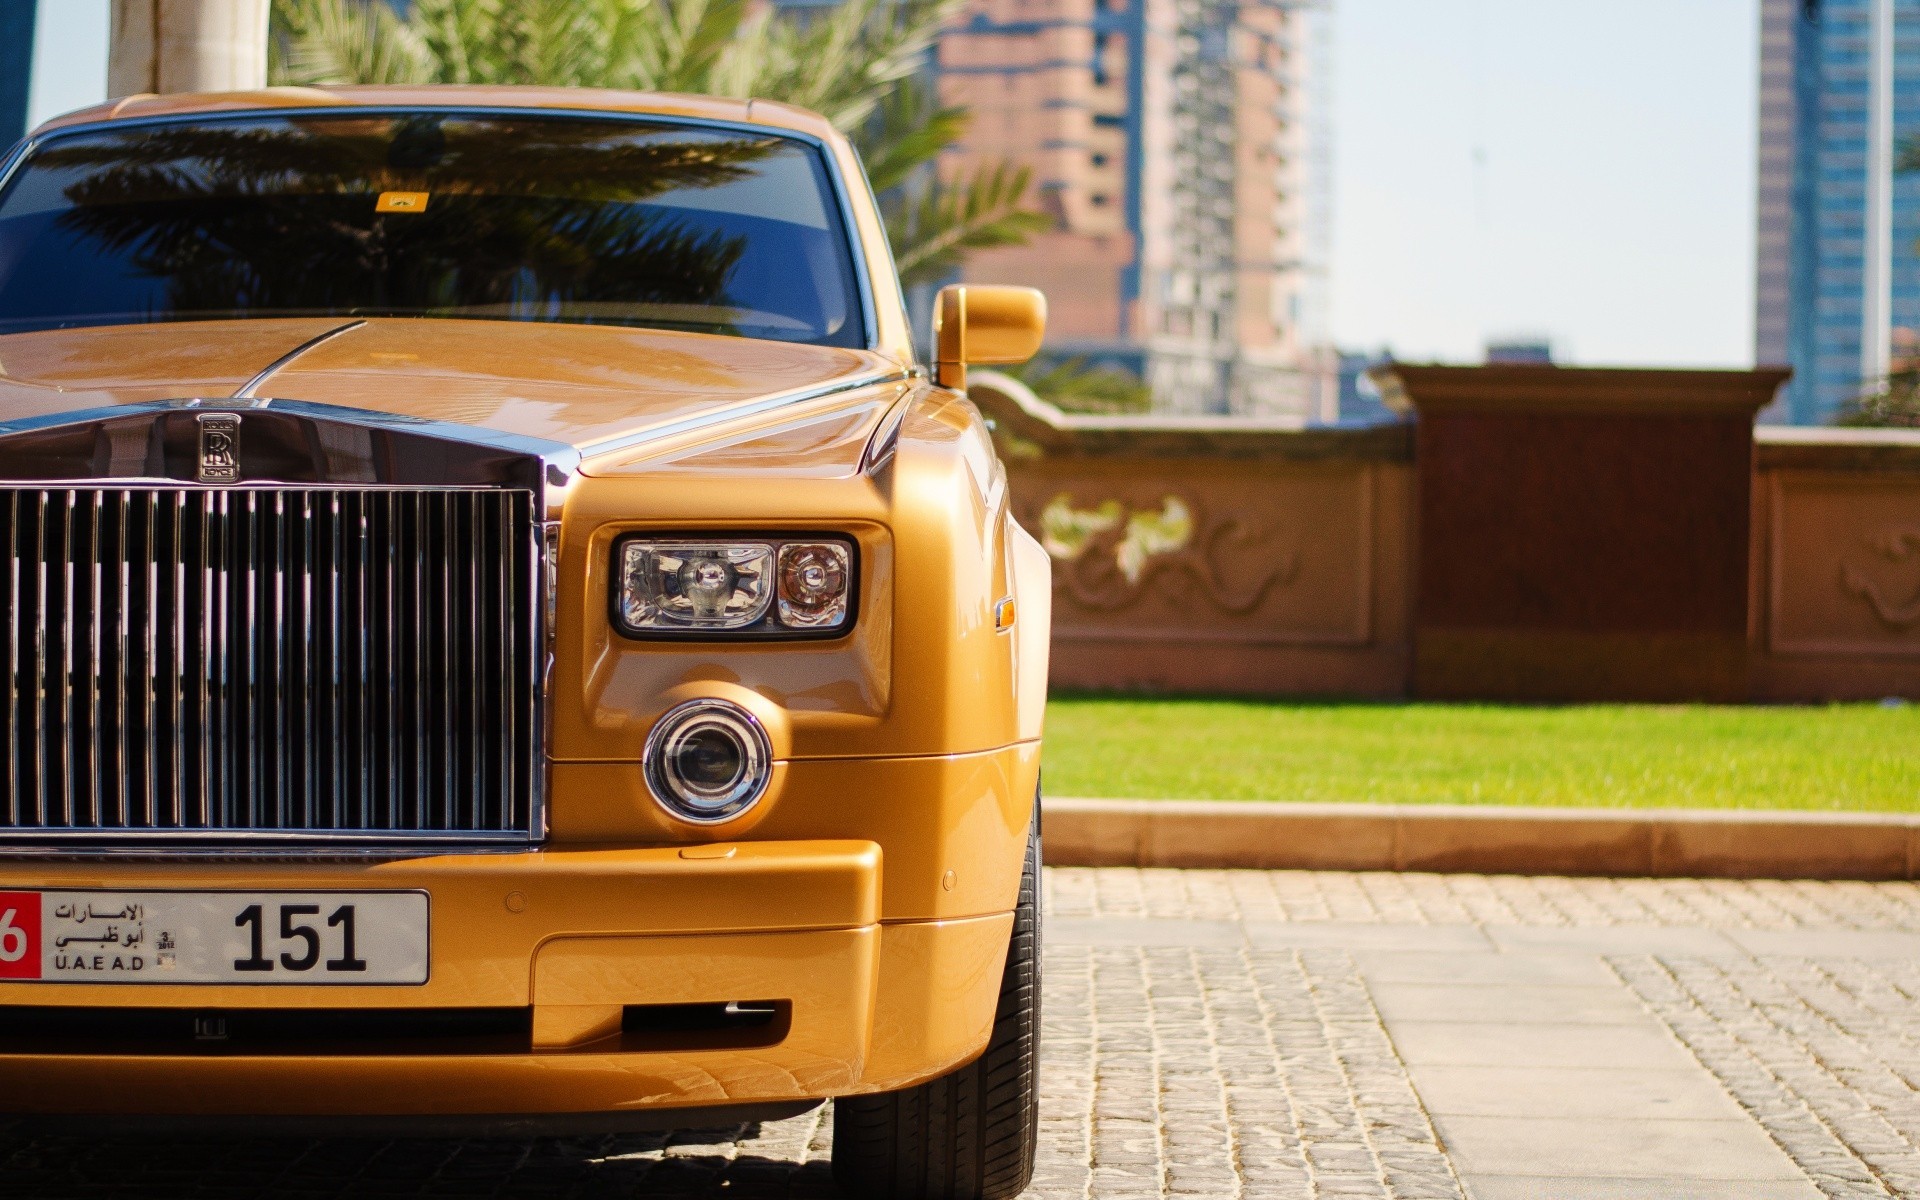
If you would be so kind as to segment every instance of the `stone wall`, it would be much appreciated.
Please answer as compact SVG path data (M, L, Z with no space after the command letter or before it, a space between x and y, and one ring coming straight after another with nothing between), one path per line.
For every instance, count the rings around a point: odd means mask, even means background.
M1053 680L1057 688L1376 698L1817 700L1920 695L1920 432L1764 430L1755 438L1748 417L1779 383L1778 373L1588 372L1549 369L1530 385L1636 394L1632 419L1549 417L1529 402L1474 415L1465 448L1435 448L1442 420L1360 429L1311 429L1210 418L1084 417L1062 414L1003 376L976 371L974 396L995 424L1019 517L1055 559ZM1719 420L1653 423L1687 390L1719 393ZM1447 593L1436 596L1437 572L1428 559L1452 569ZM1465 368L1454 384L1488 383ZM1725 414L1742 410L1729 443Z
M1750 695L1759 700L1847 699L1898 696L1920 699L1920 432L1885 430L1816 430L1763 428L1757 435L1751 554Z
M1055 562L1053 676L1057 687L1208 693L1305 694L1389 697L1404 694L1409 669L1410 519L1413 482L1411 430L1401 425L1362 430L1319 430L1218 418L1065 416L987 372L975 372L974 396L995 422L1019 518L1047 547Z

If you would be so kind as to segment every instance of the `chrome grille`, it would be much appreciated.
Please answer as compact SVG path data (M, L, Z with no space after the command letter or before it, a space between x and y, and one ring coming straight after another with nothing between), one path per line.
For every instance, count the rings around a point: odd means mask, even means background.
M527 840L537 833L540 783L538 541L530 493L501 489L0 487L0 656L6 670L0 718L0 842L94 838L175 845L227 839L316 841Z

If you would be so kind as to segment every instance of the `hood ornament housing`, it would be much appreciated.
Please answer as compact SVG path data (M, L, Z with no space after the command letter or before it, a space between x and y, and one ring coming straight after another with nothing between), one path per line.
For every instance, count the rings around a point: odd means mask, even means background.
M176 482L218 486L347 486L508 488L532 492L544 520L557 520L567 491L579 470L580 452L570 444L463 424L414 418L373 410L281 399L187 399L138 402L0 421L0 484L88 483L125 485Z

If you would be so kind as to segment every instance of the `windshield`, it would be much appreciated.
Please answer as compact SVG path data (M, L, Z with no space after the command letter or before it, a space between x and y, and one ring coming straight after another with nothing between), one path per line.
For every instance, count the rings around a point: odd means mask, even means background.
M839 346L865 344L848 240L820 154L806 143L769 133L709 130L650 121L423 112L328 114L215 119L78 132L49 139L20 166L0 199L0 333L70 326L244 317L427 316L650 326Z

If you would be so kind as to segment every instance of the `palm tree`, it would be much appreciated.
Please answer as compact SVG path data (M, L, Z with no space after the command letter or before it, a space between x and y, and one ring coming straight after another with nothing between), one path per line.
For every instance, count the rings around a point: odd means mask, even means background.
M1152 390L1133 373L1119 367L1091 364L1083 358L1076 357L1060 360L1042 357L1023 364L997 368L1025 384L1036 393L1066 412L1085 414L1121 414L1150 412L1152 405Z
M881 201L903 282L909 287L943 278L973 249L1020 243L1051 222L1022 203L1031 181L1028 170L1003 163L984 164L962 178L942 178L932 167L939 154L962 138L968 121L964 110L938 105L916 78L937 33L952 19L962 0L841 0L801 17L782 13L763 0L414 0L403 14L384 0L274 0L270 77L284 84L403 83L516 83L609 87L782 99L820 112L856 141Z

